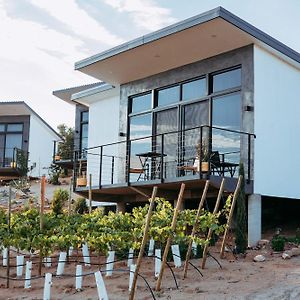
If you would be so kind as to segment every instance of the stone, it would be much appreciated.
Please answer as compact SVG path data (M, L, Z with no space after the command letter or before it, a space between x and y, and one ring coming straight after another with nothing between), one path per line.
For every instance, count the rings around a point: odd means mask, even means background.
M266 260L265 256L261 255L258 255L254 257L253 260L255 262L262 262Z
M300 248L293 248L291 249L286 251L282 254L282 258L284 259L288 259L294 256L296 256L300 255Z
M287 253L283 253L282 256L283 259L289 259L292 257Z
M261 247L266 246L270 244L270 241L266 239L262 239L258 241L257 245Z

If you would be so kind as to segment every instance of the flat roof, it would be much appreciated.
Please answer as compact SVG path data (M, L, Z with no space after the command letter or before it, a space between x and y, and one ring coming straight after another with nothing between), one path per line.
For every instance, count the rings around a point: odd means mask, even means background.
M255 43L266 45L285 55L296 62L300 64L300 53L294 50L223 8L222 6L211 10L143 36L100 53L79 61L75 63L75 69L111 84L121 84L148 76L189 63L206 58L244 46ZM180 42L185 43L186 47L182 49ZM198 46L198 54L193 48ZM182 35L183 31L186 36ZM136 62L137 60L141 65Z

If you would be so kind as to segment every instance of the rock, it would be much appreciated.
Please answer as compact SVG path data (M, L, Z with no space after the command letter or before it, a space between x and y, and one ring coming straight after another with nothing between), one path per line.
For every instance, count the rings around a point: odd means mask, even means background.
M282 256L283 259L289 259L292 257L287 253L283 253Z
M227 252L231 252L231 251L226 245L224 251Z
M254 257L253 260L255 262L262 262L266 260L265 256L261 255L258 255Z
M290 250L288 250L283 253L282 256L283 259L288 259L292 257L292 256L296 256L300 255L300 248L293 248Z
M262 240L258 241L257 245L261 247L266 246L270 244L270 241L266 239L260 239Z

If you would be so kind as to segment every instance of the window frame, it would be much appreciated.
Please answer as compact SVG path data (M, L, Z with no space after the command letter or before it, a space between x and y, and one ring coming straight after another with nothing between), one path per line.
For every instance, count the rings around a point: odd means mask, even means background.
M203 101L208 101L208 126L212 126L213 102L214 97L222 96L233 93L240 92L242 91L242 83L243 85L242 76L242 65L238 64L230 67L221 69L211 72L197 76L175 83L163 86L140 93L128 96L127 126L127 130L126 139L128 142L130 139L130 118L134 116L150 113L152 114L152 136L156 135L155 134L156 128L155 124L156 118L156 113L165 110L171 109L177 107L178 111L178 131L183 130L184 124L183 120L184 110L184 106L187 105ZM215 92L213 92L213 76L231 71L237 69L241 69L241 85L236 87L230 88ZM206 79L206 91L204 96L195 99L187 100L182 99L182 89L183 84L199 80L201 79ZM158 92L161 90L173 87L175 86L179 86L179 101L162 106L158 106ZM132 99L139 96L140 96L152 93L152 105L150 109L143 111L132 113ZM242 118L242 104L240 113Z
M1 122L0 125L4 125L4 131L0 131L0 135L3 136L4 136L3 154L2 159L3 157L2 167L5 167L6 150L7 140L7 135L10 134L21 134L22 138L21 143L21 150L25 149L24 148L24 122ZM22 125L22 130L20 131L8 131L8 125Z
M80 154L84 149L82 147L82 141L83 125L89 124L89 110L83 110L85 111L81 111L80 114ZM88 113L88 117L87 121L83 121L82 118L83 120L83 115L84 113ZM87 141L88 139L88 134L87 136Z

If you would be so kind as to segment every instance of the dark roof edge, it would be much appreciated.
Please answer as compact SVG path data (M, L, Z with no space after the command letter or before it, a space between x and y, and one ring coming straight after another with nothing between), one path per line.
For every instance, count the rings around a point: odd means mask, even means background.
M26 105L24 106L30 110L28 111L30 111L41 120L43 124L47 127L58 137L62 140L64 140L64 138L51 127L41 116L37 113L24 101L8 101L6 102L0 102L0 105L5 104L13 104L13 105L17 104L21 105L20 104Z
M167 36L206 22L218 17L219 18L221 6L216 8L208 11L168 26L159 30L150 33L135 39L112 48L87 58L79 61L75 63L75 70L78 70L82 68L97 62L97 61L105 59L135 48L140 46L160 39Z
M212 20L218 17L222 18L233 25L244 31L252 36L299 63L300 63L300 53L292 49L254 26L228 11L220 6L216 8L195 16L179 22L154 32L148 34L100 53L79 61L75 63L75 70L79 70L87 66L97 62L119 54L121 53L151 42L192 27Z
M269 46L285 55L294 60L300 63L300 53L299 53L281 42L254 26L235 15L230 12L222 7L220 7L220 17L242 30L259 40L263 42Z

